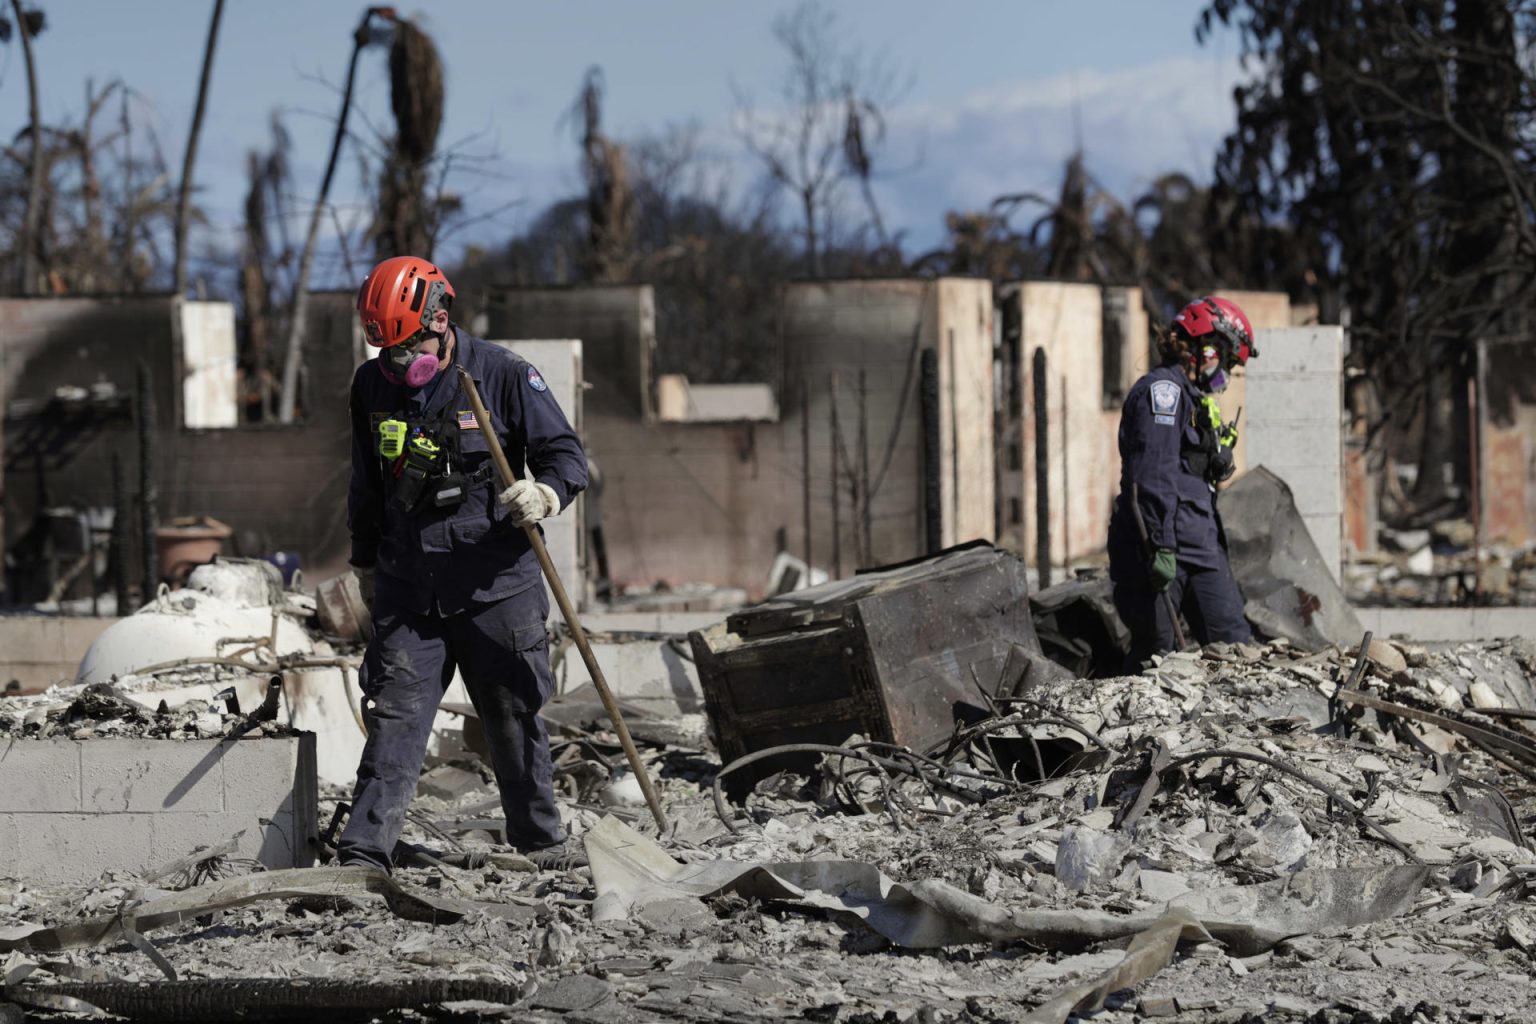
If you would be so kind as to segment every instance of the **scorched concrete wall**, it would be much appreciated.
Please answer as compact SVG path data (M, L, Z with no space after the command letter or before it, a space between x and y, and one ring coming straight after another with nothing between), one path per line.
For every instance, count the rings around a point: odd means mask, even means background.
M0 765L6 785L0 786L0 872L34 884L87 883L105 871L140 872L191 854L197 845L216 846L243 831L236 856L256 858L269 868L301 867L313 864L318 811L313 734L223 741L187 741L98 737L85 741L15 739L0 741Z
M1057 566L1104 549L1110 508L1118 483L1118 462L1114 445L1118 410L1105 410L1102 288L1096 285L1053 282L1024 282L1018 286L1021 308L1020 381L1024 404L1022 426L1022 540L1033 562L1035 558L1038 514L1034 357L1037 348L1046 353L1047 483L1051 562Z
M583 415L588 452L604 474L603 518L614 582L626 586L694 582L741 587L758 595L781 543L798 556L809 550L814 566L850 573L858 566L907 559L924 551L921 400L917 392L922 349L935 349L941 374L940 457L942 536L948 541L992 536L991 299L987 281L945 279L795 283L782 296L779 422L661 423L648 416L651 381L631 379L630 372L649 372L654 302L647 287L507 290L488 302L488 333L496 337L581 337L589 384ZM866 532L863 500L853 497L868 452L869 495ZM831 423L835 380L839 442L834 444ZM833 451L839 451L839 486L833 485ZM860 444L861 370L865 444ZM808 438L810 461L801 455Z
M157 407L156 460L161 523L175 516L208 515L231 525L251 556L282 549L298 551L311 578L339 570L346 560L345 499L349 467L348 391L361 350L350 292L311 296L302 396L303 421L290 426L259 425L203 430L184 428L183 302L173 296L0 300L0 383L7 413L6 461L14 470L3 492L5 543L11 551L45 505L110 506L112 455L120 458L132 512L137 523L138 448L134 409L138 362L148 361ZM62 387L89 389L108 384L116 397L65 409L44 404ZM128 565L139 566L137 526L128 532ZM27 466L26 486L17 486L17 466ZM190 319L207 320L206 309Z
M1247 458L1249 466L1263 466L1284 480L1294 494L1297 506L1331 573L1339 579L1343 537L1343 330L1335 325L1318 327L1257 330L1257 341L1261 356L1249 364L1246 374L1246 405L1242 426L1247 439Z

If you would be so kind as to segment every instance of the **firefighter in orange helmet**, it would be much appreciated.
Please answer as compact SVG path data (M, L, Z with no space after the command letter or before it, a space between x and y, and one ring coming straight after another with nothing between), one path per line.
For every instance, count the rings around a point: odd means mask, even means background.
M438 703L458 670L484 727L506 817L506 841L546 867L580 860L567 846L553 792L548 736L537 713L553 691L545 628L550 606L538 564L523 528L564 509L588 483L584 449L538 371L514 353L471 336L449 318L455 293L442 271L427 260L402 255L375 266L358 292L357 309L367 342L381 351L357 369L351 389L352 469L348 506L352 564L371 607L375 629L360 671L367 738L354 791L351 814L337 847L340 861L389 868L418 778ZM526 473L510 487L498 489L490 454L453 367L462 367L474 379L509 462Z

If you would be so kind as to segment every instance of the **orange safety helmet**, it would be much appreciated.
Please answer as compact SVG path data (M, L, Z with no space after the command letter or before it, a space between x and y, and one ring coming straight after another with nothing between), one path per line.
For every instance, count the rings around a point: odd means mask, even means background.
M439 268L427 260L411 256L398 256L381 261L368 275L359 291L356 304L367 342L375 347L388 348L406 342L429 324L437 310L450 308L456 293Z

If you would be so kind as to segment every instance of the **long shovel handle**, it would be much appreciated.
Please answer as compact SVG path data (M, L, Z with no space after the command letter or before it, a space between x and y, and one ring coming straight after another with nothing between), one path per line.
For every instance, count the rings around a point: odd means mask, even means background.
M628 729L564 587L537 526L531 523L524 529L562 614L623 748L631 768L639 783L648 806L662 834L667 831L667 823L647 770L640 758ZM511 486L515 478L472 377L463 367L457 367L461 381L476 421L504 485Z
M1131 486L1131 502L1145 557L1150 561L1154 554L1139 502L1139 485L1133 482ZM1178 612L1166 587L1160 591L1167 613L1170 619L1172 630L1177 648L1181 651L1186 648L1187 642L1179 619Z

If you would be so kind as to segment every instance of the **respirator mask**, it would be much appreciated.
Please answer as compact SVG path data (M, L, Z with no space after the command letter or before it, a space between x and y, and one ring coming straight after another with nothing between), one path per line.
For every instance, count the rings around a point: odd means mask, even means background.
M439 361L437 355L420 352L422 345L433 336L423 330L406 341L382 350L378 357L381 370L385 378L393 384L406 386L414 389L424 386L435 376L439 368Z
M1197 375L1201 387L1208 392L1218 394L1225 391L1229 383L1229 376L1214 347L1206 346L1201 349L1201 362ZM1216 358L1215 364L1207 368L1206 364Z

